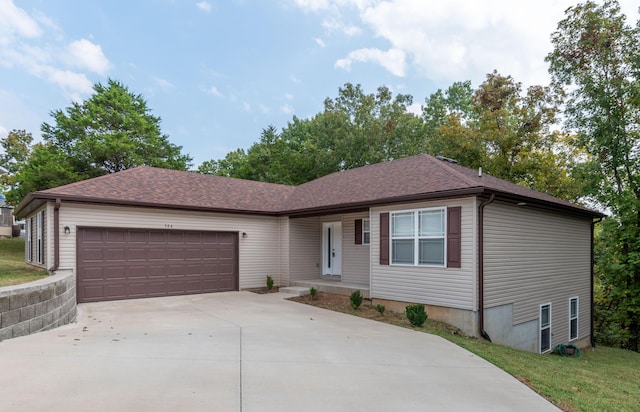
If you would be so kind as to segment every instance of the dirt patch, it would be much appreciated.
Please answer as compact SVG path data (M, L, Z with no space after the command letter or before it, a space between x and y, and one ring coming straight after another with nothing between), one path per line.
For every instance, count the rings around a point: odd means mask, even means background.
M289 300L343 313L383 322L394 325L421 331L440 335L449 334L465 336L458 328L448 324L429 319L425 323L422 327L415 327L410 324L405 314L385 309L381 314L376 308L377 305L373 305L371 301L365 298L358 309L351 308L349 296L330 294L320 291L314 299L309 295L289 298Z

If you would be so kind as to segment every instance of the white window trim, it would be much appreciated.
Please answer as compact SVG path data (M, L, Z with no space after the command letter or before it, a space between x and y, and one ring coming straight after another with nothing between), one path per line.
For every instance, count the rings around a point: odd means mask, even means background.
M389 217L389 264L393 266L418 267L428 267L447 268L447 227L448 223L447 218L447 207L430 207L428 208L406 209L391 211ZM443 212L444 227L443 230L443 265L431 264L419 264L419 239L439 239L442 237L434 237L430 236L424 237L419 237L419 212L424 211L433 211L438 210ZM414 264L398 263L393 263L393 239L414 239ZM393 237L393 216L396 214L408 213L410 212L414 214L414 235L411 237Z
M578 339L579 333L579 298L578 296L574 296L569 299L569 328L568 332L569 336L569 341L573 341L577 339ZM574 337L571 336L571 324L574 319L575 319L576 323L576 336ZM576 310L575 317L572 316L571 309L571 304L574 299L576 302Z
M28 262L32 262L32 235L33 237L32 230L32 217L28 217L25 222L25 226L26 248L26 261Z
M368 218L363 218L362 221L362 244L365 245L370 245L371 232L370 219ZM365 222L367 222L369 227L369 230L365 230ZM365 237L365 233L369 233L369 238Z
M538 335L539 351L541 354L550 352L552 349L552 305L549 301L549 303L541 304L539 308L539 331ZM542 351L542 331L545 329L549 329L549 349ZM543 328L542 323L542 313L543 307L545 307L548 306L549 310L549 325Z
M43 234L44 230L43 226L44 220L44 211L37 212L37 216L36 241L37 242L36 247L36 257L37 263L42 264L44 260L44 256Z

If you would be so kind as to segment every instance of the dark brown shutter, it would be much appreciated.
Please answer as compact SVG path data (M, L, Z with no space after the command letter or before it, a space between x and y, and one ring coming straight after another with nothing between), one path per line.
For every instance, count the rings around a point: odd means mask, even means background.
M380 265L389 265L389 213L381 213L380 216Z
M461 268L461 207L449 207L447 210L447 267L454 268Z
M355 222L355 244L357 245L361 245L362 243L362 228L363 224L362 219L356 219Z

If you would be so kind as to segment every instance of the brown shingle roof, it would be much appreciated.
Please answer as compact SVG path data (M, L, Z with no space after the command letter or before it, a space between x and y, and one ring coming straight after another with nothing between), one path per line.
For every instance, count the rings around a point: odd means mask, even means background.
M63 186L34 193L34 197L62 198L67 200L161 206L179 208L221 210L230 210L241 212L276 213L283 209L284 201L295 188L290 186L194 173L142 166L120 172L70 184Z
M402 201L495 193L500 196L567 210L577 213L598 216L598 213L562 200L485 174L480 178L477 171L424 154L334 173L296 187L148 167L140 167L31 194L18 206L18 215L26 215L33 206L27 207L32 200L62 199L76 201L218 211L243 212L266 214L291 215L334 212Z

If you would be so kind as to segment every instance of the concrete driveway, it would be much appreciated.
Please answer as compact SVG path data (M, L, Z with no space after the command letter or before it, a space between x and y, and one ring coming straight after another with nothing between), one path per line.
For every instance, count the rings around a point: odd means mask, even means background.
M0 342L0 400L3 410L22 411L419 411L558 411L555 407L509 375L474 355L438 337L284 300L280 294L256 295L246 291L203 295L81 304L77 322L55 330Z

